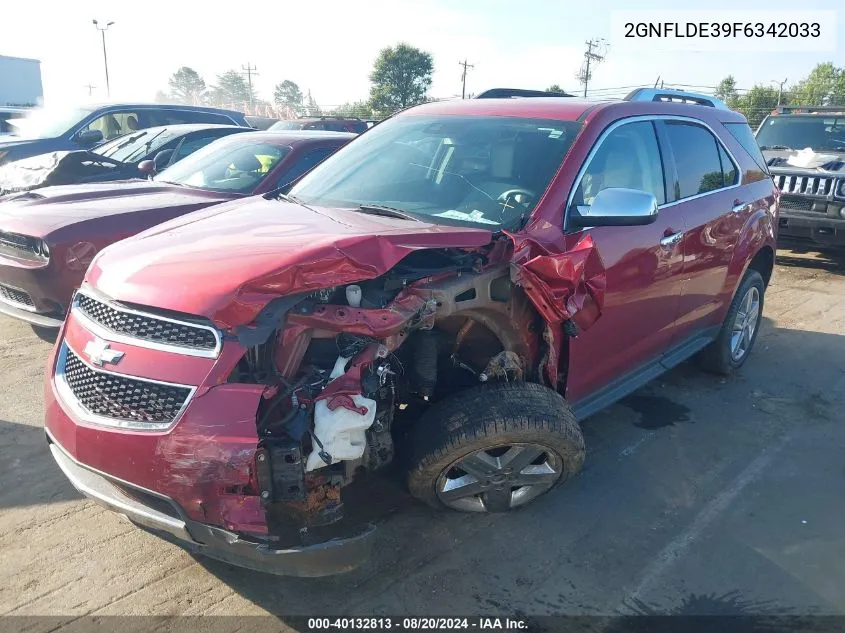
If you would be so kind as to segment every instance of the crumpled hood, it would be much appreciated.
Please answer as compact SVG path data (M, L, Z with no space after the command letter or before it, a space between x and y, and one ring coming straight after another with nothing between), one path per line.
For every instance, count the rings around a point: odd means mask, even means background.
M192 207L199 208L232 199L233 195L143 180L131 180L105 183L48 187L20 194L12 194L0 199L0 230L8 231L43 238L53 231L80 222L109 216L179 207Z
M127 166L86 150L76 151L57 151L9 162L0 166L0 195L30 190L37 187L49 185L68 184L74 182L82 182L91 177L125 174Z
M107 248L94 258L85 280L106 295L125 302L149 305L208 317L224 328L251 323L270 299L374 278L388 271L413 250L429 248L478 248L491 242L493 233L489 230L439 225L358 213L358 211L306 207L257 197L221 205L167 222Z

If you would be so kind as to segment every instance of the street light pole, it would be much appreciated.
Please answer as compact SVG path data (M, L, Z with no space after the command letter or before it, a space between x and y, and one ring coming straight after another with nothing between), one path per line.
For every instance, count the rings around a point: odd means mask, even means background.
M106 47L105 36L105 31L115 22L108 22L105 27L99 27L97 19L93 19L93 23L96 29L101 32L104 62L106 87L107 91L107 97L110 97L110 89L108 67Z
M778 84L779 88L778 93L777 104L778 108L781 104L784 84L787 82L787 78L782 81L776 80L771 80L771 83Z

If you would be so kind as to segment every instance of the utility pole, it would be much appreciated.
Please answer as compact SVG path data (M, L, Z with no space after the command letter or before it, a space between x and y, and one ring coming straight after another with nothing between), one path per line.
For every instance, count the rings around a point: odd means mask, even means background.
M105 37L105 31L115 22L108 22L105 27L100 27L97 20L94 18L93 23L96 29L101 32L102 38L102 44L104 61L107 95L110 99L110 89L108 68Z
M254 99L254 94L252 82L252 75L258 75L257 71L256 73L257 67L253 66L248 62L246 66L242 65L242 69L247 76L249 88L250 106L252 106Z
M462 62L458 63L463 67L462 74L462 91L461 98L465 100L466 88L466 83L467 69L470 68L470 69L474 68L474 64L468 64L467 58Z
M89 83L89 84L83 86L83 87L88 88L89 93L89 97L93 96L92 95L92 90L97 87L96 86Z
M580 71L576 76L584 86L583 97L587 96L588 83L591 78L591 72L590 68L591 62L598 63L604 60L605 55L593 51L606 44L605 39L592 39L584 43L588 46L584 54L584 63Z
M773 80L772 79L772 83L775 83L779 85L777 104L778 108L781 104L783 91L783 87L787 80L786 77L783 81Z

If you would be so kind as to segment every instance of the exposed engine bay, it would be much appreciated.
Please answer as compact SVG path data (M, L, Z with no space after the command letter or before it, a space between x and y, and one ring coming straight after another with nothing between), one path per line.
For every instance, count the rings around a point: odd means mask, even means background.
M538 380L549 354L541 334L545 325L522 290L513 284L507 258L500 264L491 264L487 253L444 249L413 252L385 275L359 283L323 289L297 298L264 343L250 347L230 378L231 382L267 384L256 419L260 440L255 465L258 492L267 511L270 534L305 535L340 522L344 516L340 490L363 472L378 470L393 462L406 425L428 404L479 383L496 380Z

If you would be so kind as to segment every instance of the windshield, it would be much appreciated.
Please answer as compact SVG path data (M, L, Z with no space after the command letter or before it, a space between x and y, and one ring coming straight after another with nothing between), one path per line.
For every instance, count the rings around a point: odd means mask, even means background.
M155 176L154 180L184 185L217 191L240 193L251 193L269 174L278 163L291 151L290 147L277 145L270 143L255 143L236 135L213 142L176 163Z
M140 161L154 153L161 147L176 138L178 134L166 128L150 128L139 132L127 134L112 140L91 150L95 153L119 162L132 163Z
M29 139L52 138L64 135L93 111L87 108L42 108L35 110L24 119L16 123L20 138Z
M757 141L761 149L803 149L809 147L815 150L845 150L845 116L831 117L814 115L802 116L789 115L791 116L773 116L766 119L756 135Z
M408 115L385 121L348 145L304 177L289 193L303 203L334 207L385 206L405 212L430 222L482 226L493 229L515 225L530 213L558 170L581 124L576 122L506 117L413 116Z

